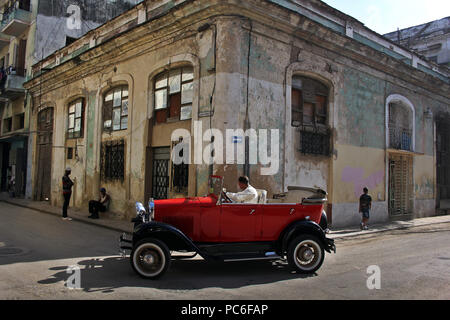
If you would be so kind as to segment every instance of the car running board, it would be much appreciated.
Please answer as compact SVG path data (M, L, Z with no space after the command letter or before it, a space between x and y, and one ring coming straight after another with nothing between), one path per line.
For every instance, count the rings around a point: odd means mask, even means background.
M225 262L249 261L258 260L277 260L282 259L282 257L273 252L269 252L264 254L260 254L262 253L246 254L227 255L221 256L217 256L215 257L222 260Z

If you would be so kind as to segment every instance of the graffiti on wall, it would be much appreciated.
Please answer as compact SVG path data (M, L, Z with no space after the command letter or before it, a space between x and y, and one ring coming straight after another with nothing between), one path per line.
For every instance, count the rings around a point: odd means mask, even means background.
M381 170L372 174L366 178L364 178L364 168L357 168L347 167L343 169L342 177L342 181L345 182L354 184L354 189L355 197L358 199L362 193L363 188L366 187L370 190L370 189L374 189L379 185L384 182L385 172Z
M419 197L432 198L434 194L434 183L432 179L426 177L422 177L421 182L416 184L415 183L415 187L416 197Z

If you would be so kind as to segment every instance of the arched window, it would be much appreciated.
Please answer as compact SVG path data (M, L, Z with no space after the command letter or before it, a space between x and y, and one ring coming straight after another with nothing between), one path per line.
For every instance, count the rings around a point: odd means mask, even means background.
M84 114L85 110L84 99L80 98L75 100L69 104L68 109L68 115L67 138L69 139L82 138L84 130Z
M413 151L413 117L411 109L400 102L398 101L389 103L389 148L394 149L408 151Z
M164 72L160 74L155 78L154 85L154 100L155 118L157 123L164 123L168 120L186 120L191 119L192 115L193 89L193 80L194 76L192 67L184 67Z
M127 85L116 87L110 90L104 95L103 104L103 127L105 131L115 131L124 130L128 129L128 98L129 94Z
M292 79L292 115L291 126L299 128L300 134L300 140L299 151L304 154L319 155L329 156L330 152L330 141L331 137L328 122L328 100L329 90L325 85L318 81L313 79L301 76L294 76Z

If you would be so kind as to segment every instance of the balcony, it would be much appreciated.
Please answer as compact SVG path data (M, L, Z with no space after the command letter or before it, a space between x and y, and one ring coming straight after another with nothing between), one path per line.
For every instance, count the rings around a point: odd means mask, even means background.
M3 14L3 18L1 22L0 29L1 32L7 35L18 37L29 27L32 21L32 15L30 11L21 8L16 6L14 6L7 9Z
M389 148L397 150L408 151L413 152L412 139L412 130L408 128L396 127L397 126L391 124L389 127L389 140L390 144Z
M25 76L22 75L22 73L15 74L13 73L7 75L6 80L0 82L0 99L4 101L9 100L14 100L18 98L23 95L24 95L25 91L23 87L23 83L25 82Z

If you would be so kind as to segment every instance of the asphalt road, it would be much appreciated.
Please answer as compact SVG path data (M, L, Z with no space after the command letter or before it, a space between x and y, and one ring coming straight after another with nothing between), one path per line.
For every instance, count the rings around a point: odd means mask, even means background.
M306 276L291 273L283 262L237 262L220 264L208 263L200 259L185 261L174 261L165 276L157 281L144 280L137 276L131 268L128 258L123 259L118 256L118 232L74 221L66 221L54 216L0 202L0 299L194 299L238 300L243 299L410 299L450 299L450 224L435 225L337 241L337 254L327 254L323 265L316 275ZM67 267L75 265L81 269L80 289L69 289L65 283L73 273L67 273ZM368 267L378 265L380 273L380 289L369 289L367 283L369 276ZM369 281L372 285L378 282Z

